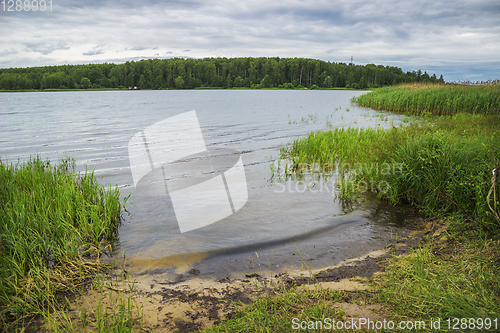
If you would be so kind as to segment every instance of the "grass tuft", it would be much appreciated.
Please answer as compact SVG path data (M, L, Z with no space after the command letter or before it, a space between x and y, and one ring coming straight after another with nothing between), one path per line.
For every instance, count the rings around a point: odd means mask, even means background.
M481 239L479 234L471 227L476 221L457 215L447 219L451 224L446 236L441 235L439 239L430 239L424 245L417 249L410 255L391 259L386 267L385 274L378 275L375 279L375 301L388 303L393 306L392 314L398 320L441 318L500 318L500 267L498 263L500 256L500 245L499 240ZM467 225L469 230L463 230Z
M251 305L242 309L220 324L207 329L206 332L290 332L293 328L298 329L301 322L314 322L314 327L313 332L323 331L327 327L328 323L322 321L326 318L340 320L346 319L346 315L339 307L335 307L334 304L341 301L346 297L346 293L342 291L333 291L326 289L318 288L311 290L305 290L301 288L295 288L289 290L283 289L276 294L262 297ZM321 323L316 323L316 321L321 321Z
M106 188L98 183L92 171L79 176L73 172L74 162L71 158L63 159L59 164L52 166L49 161L42 161L39 156L21 165L10 165L0 161L0 268L0 330L9 331L24 324L35 315L43 315L47 309L57 306L56 294L62 292L72 292L105 266L98 261L102 253L110 253L117 236L118 228L121 221L121 205L118 188Z

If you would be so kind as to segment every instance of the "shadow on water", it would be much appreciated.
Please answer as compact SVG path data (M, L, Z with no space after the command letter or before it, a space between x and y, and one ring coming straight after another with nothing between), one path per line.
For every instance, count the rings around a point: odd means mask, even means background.
M377 198L375 193L365 193L359 202L349 207L343 207L333 198L331 193L291 192L276 193L276 184L253 190L253 195L245 207L235 214L214 224L186 233L179 232L173 211L166 197L147 196L136 205L146 211L156 206L154 202L162 202L165 212L166 223L142 224L136 231L128 230L126 234L138 240L137 253L127 252L129 268L137 274L148 274L159 276L163 281L177 282L190 276L189 272L196 272L202 277L218 279L258 272L258 274L299 272L331 266L341 261L359 256L385 247L397 237L406 236L423 225L425 219L412 208L405 206L391 206ZM129 238L121 237L129 251L134 248Z

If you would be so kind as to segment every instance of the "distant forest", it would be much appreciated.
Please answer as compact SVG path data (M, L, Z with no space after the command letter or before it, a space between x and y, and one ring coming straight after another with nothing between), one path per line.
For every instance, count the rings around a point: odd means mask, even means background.
M54 89L123 88L136 87L140 89L190 89L206 87L211 88L283 88L287 89L300 88L344 88L358 89L373 88L407 82L445 82L441 74L439 80L435 74L431 76L421 70L404 72L398 67L369 64L362 65L328 62L314 59L296 58L251 58L220 58L186 59L181 58L140 60L136 62L132 61L121 64L106 63L100 64L50 66L40 67L0 69L0 90Z

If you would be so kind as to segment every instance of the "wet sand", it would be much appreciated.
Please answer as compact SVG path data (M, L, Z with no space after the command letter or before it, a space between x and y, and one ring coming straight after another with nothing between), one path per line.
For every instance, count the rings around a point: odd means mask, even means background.
M398 238L406 237L416 230L422 229L427 220L410 207L401 206L393 207L369 197L365 202L349 213L335 218L335 224L312 229L295 236L276 237L273 241L224 248L219 250L181 253L157 258L144 256L146 254L132 255L127 254L126 267L137 279L146 274L153 282L175 284L187 281L195 277L217 281L222 280L233 280L245 275L257 274L261 276L272 276L278 274L293 275L330 267L350 258L355 258L397 242Z
M184 332L196 331L228 319L240 308L266 295L273 294L284 288L327 288L333 290L355 291L368 289L368 278L383 270L381 263L392 256L403 255L418 246L423 237L443 229L441 221L429 218L423 228L391 242L384 248L377 251L371 251L357 258L344 260L327 268L297 272L282 273L267 271L243 273L235 276L218 279L204 277L198 269L192 268L175 281L162 281L158 275L152 274L129 275L128 280L110 282L106 283L105 291L101 294L95 291L88 291L72 302L72 310L80 311L94 307L97 302L106 307L111 307L118 297L130 297L143 313L144 331L167 332L175 331ZM378 304L367 306L353 304L347 301L335 305L340 307L350 316L356 315L377 320L384 314L376 312L383 306ZM129 290L133 284L133 291Z

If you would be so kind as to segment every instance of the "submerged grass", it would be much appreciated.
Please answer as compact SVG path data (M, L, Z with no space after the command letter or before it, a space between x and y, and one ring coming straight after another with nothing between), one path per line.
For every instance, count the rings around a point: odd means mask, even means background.
M79 176L73 172L74 162L68 158L53 166L37 157L21 165L10 165L0 161L0 268L0 330L8 331L24 326L36 315L44 315L50 308L58 308L57 293L74 291L104 266L98 261L102 253L111 252L121 220L121 212L122 206L117 188L106 188L98 183L92 171Z
M380 110L384 110L402 112L414 114L424 114L429 113L437 115L450 115L463 112L468 113L490 115L500 115L500 84L482 85L475 86L471 85L441 84L420 83L418 84L405 84L381 88L353 99L358 105Z
M347 176L353 184L384 184L378 190L379 196L393 204L408 203L429 214L456 211L477 216L483 216L485 225L491 223L493 214L487 203L487 195L492 186L492 171L500 166L500 118L496 116L458 114L453 116L444 116L419 123L385 129L338 128L330 131L311 133L306 137L295 140L291 146L282 150L282 158L293 161L291 169L298 173L312 165L320 165L317 169L328 172L337 169L341 171L341 176ZM497 229L496 222L492 231Z

